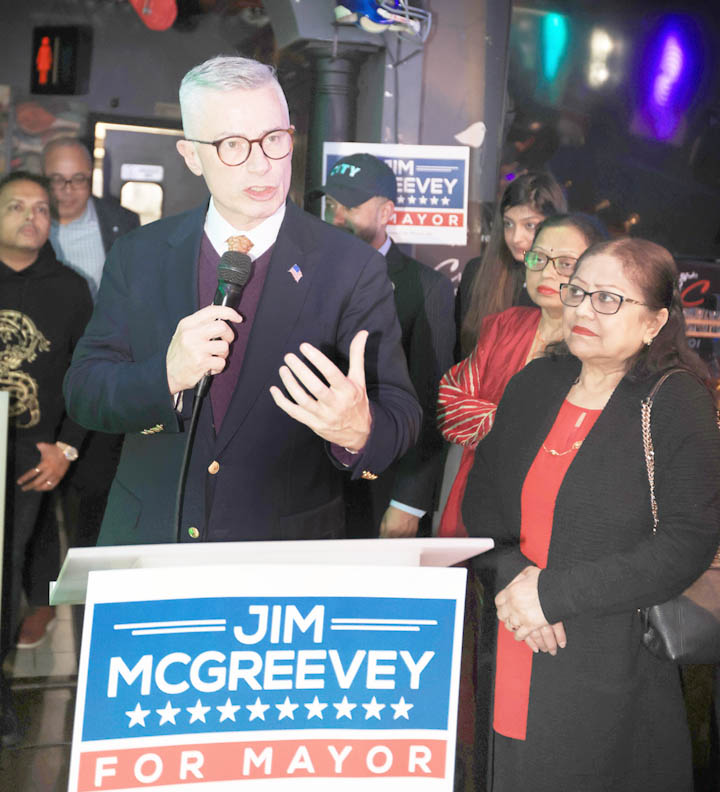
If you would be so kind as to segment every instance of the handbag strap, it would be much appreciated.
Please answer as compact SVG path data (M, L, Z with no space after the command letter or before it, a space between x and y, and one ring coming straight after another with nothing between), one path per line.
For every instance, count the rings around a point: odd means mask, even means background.
M661 376L648 394L641 402L641 416L643 445L650 492L651 509L653 518L653 533L657 532L658 514L654 484L655 479L654 458L654 450L651 432L651 412L654 399L659 389L666 379L674 373L682 371L684 369L677 368L669 370Z
M649 484L651 508L653 519L653 533L656 534L658 523L658 510L655 495L654 478L655 480L654 453L651 431L651 411L654 399L659 389L668 377L675 373L684 372L689 373L686 369L675 368L666 372L660 377L646 397L641 401L641 414L642 434L646 466ZM720 548L719 548L712 565L720 564ZM716 410L716 423L720 431L720 411Z

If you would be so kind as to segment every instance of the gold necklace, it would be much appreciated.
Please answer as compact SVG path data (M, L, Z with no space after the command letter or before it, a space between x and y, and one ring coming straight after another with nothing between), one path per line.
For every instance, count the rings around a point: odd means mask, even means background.
M554 449L548 448L543 444L542 448L545 452L557 457L564 456L570 453L579 449L583 443L583 440L578 440L573 443L570 448L566 450L561 452Z

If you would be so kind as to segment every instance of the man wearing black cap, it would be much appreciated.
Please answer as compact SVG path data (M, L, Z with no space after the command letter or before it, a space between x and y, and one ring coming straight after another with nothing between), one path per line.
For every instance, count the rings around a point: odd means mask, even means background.
M386 227L394 215L397 195L396 178L389 166L370 154L362 153L341 158L332 168L325 185L319 190L326 195L325 220L346 229L376 248L386 259L402 333L402 341L412 382L423 410L423 423L418 443L375 481L348 481L345 485L346 509L346 527L349 536L361 537L376 536L399 537L417 535L423 516L422 534L427 532L439 491L444 455L443 440L436 427L436 404L438 381L452 364L455 339L453 290L450 281L440 273L403 254L386 233Z

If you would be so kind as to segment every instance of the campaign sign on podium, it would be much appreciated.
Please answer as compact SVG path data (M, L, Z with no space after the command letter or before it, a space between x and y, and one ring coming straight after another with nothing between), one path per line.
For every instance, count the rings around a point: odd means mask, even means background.
M452 791L453 785L456 721L465 578L464 569L384 567L252 565L92 572L89 579L79 676L69 789L75 791L162 789L217 790L236 789L238 780L249 790L405 790L416 789Z

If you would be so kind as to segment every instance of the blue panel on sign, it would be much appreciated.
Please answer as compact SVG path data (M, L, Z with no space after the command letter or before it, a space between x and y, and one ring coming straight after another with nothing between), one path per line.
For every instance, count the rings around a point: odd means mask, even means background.
M94 606L83 732L83 741L226 731L331 729L447 729L455 615L455 600L357 597L229 597L98 604Z

